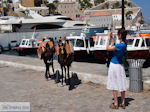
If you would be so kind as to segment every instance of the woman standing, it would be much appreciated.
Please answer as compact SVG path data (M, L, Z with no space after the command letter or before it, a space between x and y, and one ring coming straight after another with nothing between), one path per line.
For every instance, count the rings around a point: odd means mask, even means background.
M126 48L127 46L125 42L126 40L127 31L125 29L121 28L118 32L118 37L120 41L120 43L115 45L116 46L109 46L110 44L110 39L112 38L113 41L113 37L111 32L109 32L108 37L107 46L107 50L109 51L113 51L113 56L111 60L108 72L108 78L107 85L107 89L112 90L113 90L114 102L114 103L110 105L110 108L114 109L118 109L118 91L121 92L121 101L120 108L121 106L124 110L125 108L125 91L126 91L128 87L126 79L125 71L124 69L122 60L124 55L126 51Z

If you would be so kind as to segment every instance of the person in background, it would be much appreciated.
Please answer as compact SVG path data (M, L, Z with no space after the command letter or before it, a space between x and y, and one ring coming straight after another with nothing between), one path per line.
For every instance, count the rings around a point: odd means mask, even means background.
M113 51L113 56L111 60L108 72L107 89L112 90L113 92L114 99L114 103L110 105L110 108L114 109L118 109L118 95L118 91L121 92L121 104L119 106L123 108L124 110L125 108L125 92L128 88L127 82L126 79L125 71L123 65L122 59L126 51L126 47L127 47L126 43L126 39L127 31L123 28L122 28L118 30L118 37L120 41L120 43L115 45L110 46L109 47L110 43L111 38L113 41L113 37L112 32L109 32L108 35L107 47L107 51Z

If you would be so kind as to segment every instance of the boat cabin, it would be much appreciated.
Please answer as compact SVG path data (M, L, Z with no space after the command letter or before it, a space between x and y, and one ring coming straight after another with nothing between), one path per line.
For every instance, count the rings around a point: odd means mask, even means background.
M127 57L130 59L149 59L150 57L150 37L128 37L127 40L127 49L128 53L127 51Z
M106 50L106 46L108 38L108 31L104 31L104 33L96 33L96 36L93 37L94 41L94 46L90 48L91 51L98 50ZM115 40L117 43L117 38L115 34L114 35ZM111 43L110 44L111 46Z
M127 40L127 49L130 50L138 50L149 49L150 47L150 36L149 38L147 37L128 37Z
M76 58L83 58L87 57L87 56L89 53L89 49L90 43L88 38L87 40L84 34L85 33L80 33L82 34L79 36L73 36L71 35L66 38L69 39L69 40L72 45L74 50L74 54Z
M20 43L19 47L38 47L40 43L41 42L34 39L22 39L21 43Z

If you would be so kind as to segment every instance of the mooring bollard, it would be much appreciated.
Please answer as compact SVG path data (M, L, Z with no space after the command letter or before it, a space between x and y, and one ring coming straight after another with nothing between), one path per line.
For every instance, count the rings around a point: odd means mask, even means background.
M141 92L143 90L143 86L142 73L142 69L143 63L146 61L143 59L136 59L138 60L133 59L129 59L127 60L129 64L129 77L130 81L129 90L133 92Z

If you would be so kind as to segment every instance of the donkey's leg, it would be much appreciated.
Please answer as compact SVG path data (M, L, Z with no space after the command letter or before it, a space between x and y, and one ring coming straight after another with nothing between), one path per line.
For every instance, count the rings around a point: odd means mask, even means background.
M47 68L48 78L51 78L50 71L49 72L50 63L48 62L47 64ZM46 60L48 61L49 61L50 60Z
M63 66L61 66L62 76L62 86L63 84L63 76L64 78L63 73Z
M46 69L45 74L45 78L48 79L47 72L47 63L48 65L47 60L44 60L45 65Z
M52 58L52 70L54 74L54 69L53 60Z
M66 67L64 65L65 75L65 84L66 82Z
M69 66L67 66L68 74L67 72L68 78L68 82L70 86L70 77L69 70Z

